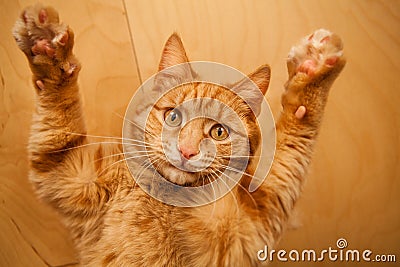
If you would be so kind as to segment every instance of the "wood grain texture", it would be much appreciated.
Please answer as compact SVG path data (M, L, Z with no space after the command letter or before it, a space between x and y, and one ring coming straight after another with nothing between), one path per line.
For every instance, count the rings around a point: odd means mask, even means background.
M174 30L180 34L191 59L215 61L229 65L247 73L268 62L272 68L272 80L267 97L275 115L279 114L281 93L287 77L285 59L290 48L301 37L319 28L328 28L343 37L348 64L332 89L308 181L297 209L300 225L297 229L288 231L278 247L285 249L324 249L335 246L336 240L341 237L346 238L350 249L371 249L375 254L393 253L400 259L400 214L398 206L400 199L400 89L398 74L400 70L400 1L329 0L285 1L159 1L155 0L95 1L55 1L41 1L52 5L60 11L62 17L76 32L76 53L83 65L80 80L90 132L101 135L119 135L123 120L116 113L123 115L125 107L137 86L156 71L164 42ZM27 180L26 146L33 104L29 70L22 53L18 50L9 32L21 8L34 1L10 1L2 0L0 14L0 72L1 76L0 117L0 266L54 266L76 262L72 246L55 213L35 199ZM326 261L317 263L307 263L307 266L343 265ZM270 266L281 266L280 262L273 262ZM298 266L294 262L286 266Z

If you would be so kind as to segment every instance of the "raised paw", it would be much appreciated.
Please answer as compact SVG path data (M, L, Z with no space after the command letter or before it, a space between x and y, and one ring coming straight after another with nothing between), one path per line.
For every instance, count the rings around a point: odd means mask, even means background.
M322 75L328 71L340 66L344 65L343 52L343 47L341 39L336 35L327 30L321 29L316 31L312 34L302 39L300 43L292 48L289 53L287 62L289 75L289 79L296 75L300 76L304 80L310 80L315 77Z
M79 63L72 54L73 42L73 32L67 25L60 23L57 11L51 7L45 7L39 4L25 9L17 20L13 29L13 35L19 47L26 55L30 63L33 74L38 79L47 79L47 82L52 82L56 83L65 82L68 78L72 78L73 74L79 69Z

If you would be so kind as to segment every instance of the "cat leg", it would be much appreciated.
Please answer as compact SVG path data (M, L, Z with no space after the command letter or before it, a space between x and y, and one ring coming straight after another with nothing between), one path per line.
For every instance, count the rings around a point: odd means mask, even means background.
M287 62L289 75L289 81L285 84L286 89L282 97L283 111L276 125L277 137L277 143L274 160L270 172L263 185L253 195L256 200L260 204L259 209L266 231L267 239L271 241L270 245L279 239L291 212L300 194L302 187L311 159L314 145L320 126L330 87L345 65L342 49L342 42L338 36L326 30L318 30L311 35L306 37L296 46L291 49Z
M20 49L25 53L31 68L33 83L36 90L36 109L34 114L29 149L31 156L32 168L42 171L55 167L59 162L65 153L54 152L82 144L85 138L81 135L74 135L70 133L85 134L86 131L82 114L77 80L80 64L73 54L72 50L74 39L73 32L65 24L60 24L57 12L53 8L38 5L24 9L13 30L14 37Z
M118 169L116 165L108 171L104 170L107 160L119 160L119 157L110 158L106 155L122 153L117 149L113 150L99 145L88 145L77 80L80 64L73 54L74 34L69 27L59 22L58 15L54 8L38 5L24 9L13 30L13 34L19 47L26 54L33 76L33 82L36 92L36 105L28 148L31 168L30 179L39 195L55 207L61 213L75 220L69 224L79 225L77 221L80 217L88 219L90 214L100 216L99 210L110 197L112 191L119 183L112 178L117 176Z

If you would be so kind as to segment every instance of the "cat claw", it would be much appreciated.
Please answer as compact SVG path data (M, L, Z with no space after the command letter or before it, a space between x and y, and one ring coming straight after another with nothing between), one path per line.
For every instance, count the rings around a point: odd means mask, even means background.
M57 45L65 46L69 38L68 33L69 32L64 32L62 33L61 33L55 36L52 41L52 44L56 46Z
M75 64L73 63L67 62L62 65L62 66L63 71L69 76L71 76L78 66Z
M39 12L38 19L39 17L39 22L43 24L48 20L48 15L45 9L41 9Z

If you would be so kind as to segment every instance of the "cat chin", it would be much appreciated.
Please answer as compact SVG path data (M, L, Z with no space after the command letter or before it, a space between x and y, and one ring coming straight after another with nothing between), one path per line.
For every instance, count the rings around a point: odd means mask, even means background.
M171 166L164 168L161 172L159 169L159 171L164 178L169 181L175 184L180 185L186 185L191 184L196 182L198 178L194 173L188 173L176 168L172 166Z

